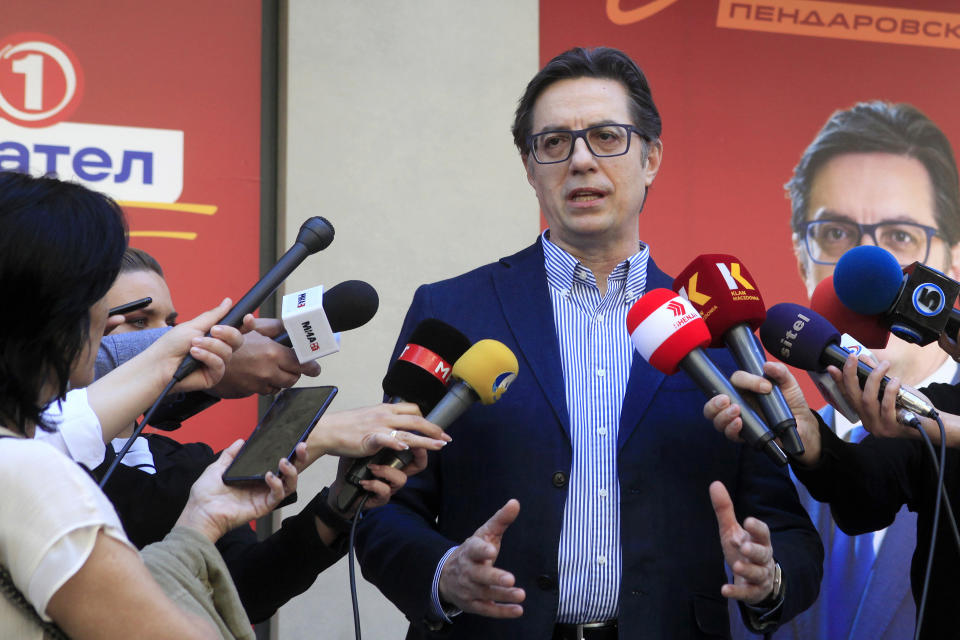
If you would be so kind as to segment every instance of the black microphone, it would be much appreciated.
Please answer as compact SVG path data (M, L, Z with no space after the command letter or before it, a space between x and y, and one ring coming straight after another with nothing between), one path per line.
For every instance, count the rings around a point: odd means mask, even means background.
M472 345L453 365L451 375L455 382L431 411L425 416L426 420L444 429L448 427L474 403L492 404L498 400L517 376L519 363L512 351L501 342L485 338ZM359 489L351 491L341 490L337 497L337 509L347 511L363 490L357 486L360 479L373 477L367 466L369 462L401 469L412 461L414 453L410 449L399 451L388 449L382 450L363 461L363 475L355 474L344 488Z
M840 335L830 323L817 313L807 308L791 303L780 303L768 309L766 320L759 331L762 342L767 351L790 366L806 370L822 371L830 364L842 369L850 353L840 345ZM898 392L896 402L897 406L917 414L932 418L937 417L937 411L932 405L911 392L901 388ZM857 371L861 389L874 368L858 360ZM880 383L878 395L882 399L889 378L885 375Z
M389 403L411 402L417 404L422 415L428 415L444 396L453 371L453 366L470 347L469 339L457 329L437 319L429 318L419 322L398 357L387 371L382 384ZM367 466L377 454L354 460L346 473L345 481L337 497L337 504L341 511L347 511L365 492L359 482L374 477Z
M358 280L348 280L335 285L323 293L322 301L323 309L331 328L334 333L351 330L362 326L371 320L378 310L379 300L377 292L369 283ZM287 348L292 346L288 333L285 331L273 339Z
M327 220L319 216L313 216L303 223L294 244L278 261L231 309L218 324L236 327L240 326L245 315L256 310L306 257L324 249L331 243L334 237L334 229ZM174 375L174 380L181 381L200 365L189 353L184 359Z

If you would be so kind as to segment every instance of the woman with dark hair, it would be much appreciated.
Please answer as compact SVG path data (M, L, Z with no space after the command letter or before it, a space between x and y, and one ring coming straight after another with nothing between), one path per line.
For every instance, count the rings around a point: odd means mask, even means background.
M0 509L0 638L57 638L53 622L71 638L201 638L253 636L230 579L212 543L230 528L271 511L296 485L297 469L282 460L283 480L270 474L264 488L242 491L224 486L220 477L240 446L235 442L197 481L175 529L162 541L145 549L141 558L125 536L113 508L85 470L46 443L30 439L37 429L51 431L43 412L72 386L84 386L92 381L94 360L108 313L103 297L117 275L127 238L121 209L110 199L76 184L0 171L0 298L17 309L0 315L0 485L4 489ZM237 329L212 326L231 304L227 299L221 305L164 335L152 374L129 382L130 392L115 397L112 419L131 420L161 389L187 351L204 365L182 383L181 390L200 389L218 381L231 352L243 342Z

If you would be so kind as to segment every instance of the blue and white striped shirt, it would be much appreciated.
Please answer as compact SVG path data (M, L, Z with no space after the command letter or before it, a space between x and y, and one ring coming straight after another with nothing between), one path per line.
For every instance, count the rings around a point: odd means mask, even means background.
M617 441L620 416L634 351L626 327L626 317L630 307L645 291L649 248L643 245L640 251L619 264L608 277L606 294L601 297L594 274L575 258L548 240L548 232L543 233L545 265L564 376L573 455L559 548L559 622L578 623L616 618L622 569L620 534L620 490L617 472Z

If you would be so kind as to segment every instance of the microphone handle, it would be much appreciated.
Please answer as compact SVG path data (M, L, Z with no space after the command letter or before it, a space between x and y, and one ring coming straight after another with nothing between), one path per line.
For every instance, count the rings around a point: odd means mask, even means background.
M897 394L896 405L916 414L931 418L936 418L938 414L935 407L912 393L901 388ZM842 369L850 353L836 343L831 343L824 349L820 359L823 366L832 365ZM867 377L875 370L858 359L857 364L857 373L861 389L864 387ZM887 384L891 379L885 375L880 382L878 393L878 397L882 400Z
M278 261L231 309L218 324L236 327L240 326L245 315L254 311L260 306L310 253L307 247L297 241ZM189 355L181 363L174 376L177 381L181 381L199 366L199 362Z
M701 348L694 348L679 364L709 398L722 393L727 395L733 403L740 405L742 424L741 437L756 450L763 451L779 466L787 465L787 457L774 440L774 434L750 406L746 404L737 391Z
M371 456L355 460L351 465L345 477L345 482L337 496L337 509L346 513L360 497L366 492L360 484L360 480L371 479L373 475L368 466L369 463L388 466L398 469L402 469L413 460L414 455L411 449L399 451L384 448ZM479 400L479 395L466 383L459 379L452 385L444 396L424 419L444 429L448 427L474 403ZM403 398L393 397L388 402L393 403L404 402Z
M792 456L801 456L804 452L803 445L798 433L796 421L778 385L773 383L772 391L764 394L754 394L760 405L761 411L776 436L780 438L784 449ZM765 376L762 368L767 359L755 340L755 336L747 324L741 323L729 329L724 335L724 341L743 370L754 375Z
M948 317L946 326L944 330L950 339L956 341L958 337L958 332L960 332L960 311L955 308L951 308L950 313Z

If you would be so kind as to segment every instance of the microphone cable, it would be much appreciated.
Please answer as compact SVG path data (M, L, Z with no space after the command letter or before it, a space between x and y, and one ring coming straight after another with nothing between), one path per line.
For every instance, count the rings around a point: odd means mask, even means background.
M361 640L361 632L358 599L356 586L355 565L354 559L355 555L354 547L355 543L355 536L357 524L361 516L362 510L370 494L365 492L358 505L357 511L354 515L351 527L348 546L348 559L349 579L354 621L355 640Z
M102 490L117 467L136 439L147 425L158 407L173 387L178 381L175 376L169 382L139 423L135 423L135 427L132 434L115 457L105 473L99 483L99 488Z
M931 534L930 547L928 553L922 592L917 614L917 624L913 640L919 640L928 593L939 523L940 508L942 503L946 508L948 521L951 527L955 543L960 553L960 534L944 484L945 469L946 441L945 427L939 414L934 414L940 432L939 463L931 439L915 417L909 425L918 429L930 455L937 475L937 481L936 500Z

